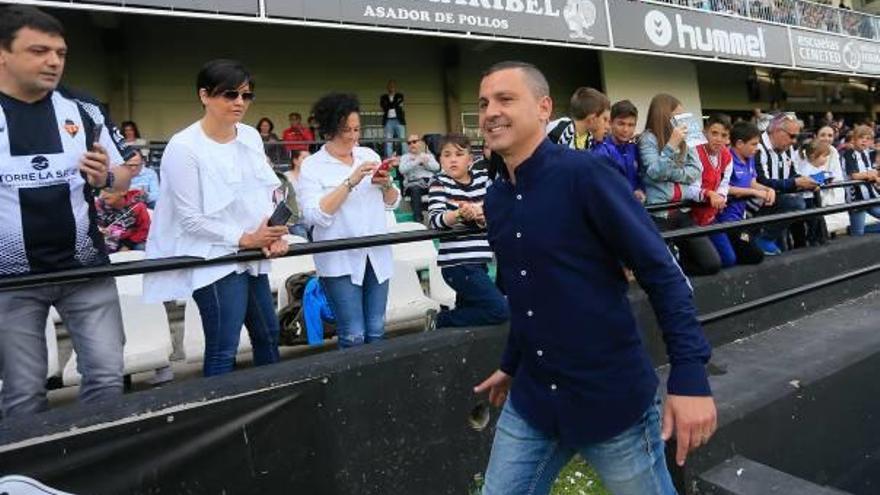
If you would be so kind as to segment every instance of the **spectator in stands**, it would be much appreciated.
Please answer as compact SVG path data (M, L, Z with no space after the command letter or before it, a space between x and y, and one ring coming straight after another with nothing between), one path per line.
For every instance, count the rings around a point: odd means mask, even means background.
M798 155L797 171L799 175L812 177L820 184L834 180L834 175L830 169L829 162L833 148L829 144L816 140L808 140L801 146ZM813 246L826 244L828 237L827 225L823 216L803 220L806 231L806 244ZM822 206L822 199L816 200L816 191L802 193L807 208L814 208Z
M689 186L699 182L703 170L695 149L688 148L686 141L687 129L685 125L673 128L672 117L685 111L678 99L668 94L658 94L652 100L649 107L645 129L639 140L641 174L646 188L646 205L670 202L699 201L698 189ZM686 273L694 275L709 275L720 271L720 259L708 238L696 237L674 242L678 248L682 267ZM671 230L694 226L687 207L654 212L651 216L660 230Z
M696 151L700 161L702 169L701 179L692 183L689 187L694 189L691 193L699 204L691 208L691 215L696 225L703 226L715 223L717 214L726 207L730 177L732 173L732 157L729 150L731 124L729 116L722 114L712 114L705 123L704 132L707 142L697 146Z
M795 192L814 190L819 186L811 177L798 175L795 167L797 154L793 147L803 126L793 113L778 113L771 120L766 131L762 133L758 151L755 160L758 177L758 182L776 190L777 200L771 208L761 209L761 214L771 214L802 210L806 207L803 197ZM756 241L766 255L779 255L782 249L788 247L788 223L767 226ZM797 238L793 240L795 246L802 245L806 242L798 231L794 231Z
M406 135L406 121L404 107L404 95L398 91L396 81L390 80L387 85L387 92L380 97L380 107L383 113L382 118L382 123L384 131L384 136L387 140L394 139L403 139ZM393 156L395 144L388 140L385 144L385 158Z
M572 149L581 150L590 150L594 144L603 142L609 126L610 108L610 101L604 94L592 88L580 87L573 94L570 101L569 116L550 122L546 127L547 135L552 142L567 146Z
M476 393L489 392L490 403L502 407L483 488L483 495L548 494L560 469L578 452L597 470L608 491L618 495L675 494L666 464L663 440L677 433L676 463L683 466L687 452L708 441L714 431L716 413L705 371L710 351L697 320L691 289L641 205L631 199L629 185L605 159L552 144L545 136L545 122L553 110L547 80L533 65L506 61L487 70L480 84L479 117L482 133L500 161L499 178L487 192L485 204L488 233L511 309L510 333L499 369L474 389ZM666 340L672 365L662 422L656 377L626 295L629 286L620 270L623 264L632 268L653 304Z
M851 202L875 199L880 197L877 187L880 183L880 175L870 159L869 151L873 143L874 135L873 130L866 126L857 126L853 131L852 148L843 153L843 160L846 172L850 180L861 180L871 182L864 185L850 187L847 191L847 201ZM866 216L869 215L880 220L880 205L863 210L848 212L850 221L849 234L855 236L860 236L866 233L880 233L880 224L866 225Z
M310 239L309 230L307 226L303 221L302 208L296 191L303 161L311 155L308 151L296 150L291 152L291 161L290 168L286 173L275 172L282 184L281 188L277 192L276 203L283 201L287 204L292 213L291 217L287 222L289 233L305 239Z
M62 25L56 18L31 6L11 5L0 8L0 120L4 121L3 145L0 149L0 162L5 167L17 166L43 170L43 174L5 177L0 193L0 207L5 219L0 225L0 235L5 241L0 263L2 276L44 273L68 269L108 265L104 242L90 213L96 192L104 187L123 192L128 189L130 173L122 164L125 160L108 131L113 128L103 109L93 99L58 86L64 72L67 49ZM4 418L30 415L48 409L46 393L47 362L45 332L48 311L53 305L63 318L78 356L78 367L83 376L79 396L83 402L92 403L116 397L123 392L123 327L114 278L104 277L84 282L0 291L0 364L3 383L0 392L0 409ZM91 142L98 127L103 126L96 143Z
M139 152L124 164L129 168L131 174L130 189L132 191L136 190L140 192L141 200L145 203L147 208L154 209L160 194L160 185L158 175L153 169L144 166L144 160Z
M756 211L760 208L770 206L775 203L776 195L774 190L757 182L757 173L755 169L754 156L757 151L761 132L756 125L750 122L738 122L732 126L730 133L730 149L731 161L726 204L716 217L716 222L721 223L740 221L746 218L747 213ZM746 230L735 230L724 233L712 234L710 238L718 253L723 267L728 267L738 264L757 264L763 261L763 251L755 244L753 236Z
M254 81L249 71L238 61L220 59L207 62L197 74L197 94L204 109L203 118L172 136L162 156L161 202L157 204L147 243L147 257L193 256L208 259L251 249L261 250L267 258L287 253L288 243L281 238L288 233L287 226L268 226L267 220L274 210L273 194L280 184L268 162L259 131L240 122L254 97ZM146 301L165 301L193 298L198 307L205 337L204 376L212 376L231 372L234 366L242 325L246 326L253 346L254 365L277 363L279 326L267 275L271 267L267 260L245 263L233 263L145 275L144 292Z
M144 250L146 241L150 226L150 217L140 191L132 190L126 192L103 190L96 200L96 215L98 228L104 236L108 253L131 250Z
M149 159L149 142L141 136L139 129L135 122L131 121L124 121L120 124L120 128L125 146L127 146L138 150L143 160L145 161Z
M407 138L408 152L401 156L399 161L398 170L403 177L405 194L409 194L412 207L413 217L416 222L423 222L423 211L426 206L423 201L423 196L427 195L429 183L440 170L440 166L433 154L425 150L424 144L419 135L412 135Z
M455 309L441 311L437 316L436 327L455 327L493 325L505 322L509 317L507 302L489 276L487 264L494 259L485 233L479 233L447 241L440 241L438 261L444 279L456 292ZM452 134L445 137L441 146L441 163L444 171L435 177L430 184L430 196L429 215L432 228L440 230L451 230L486 226L483 211L483 202L488 184L486 172L471 168L470 141L464 135Z
M388 233L385 211L395 209L400 201L400 193L393 185L389 171L377 170L381 158L369 148L358 146L361 128L359 101L352 95L332 93L325 96L315 103L313 111L320 126L320 133L329 140L317 153L307 158L303 163L298 186L306 224L314 226L313 239L319 241ZM315 254L314 261L328 300L337 320L338 346L345 348L381 340L384 336L384 325L389 283L393 270L391 246L383 246Z
M288 161L288 155L284 147L280 142L279 138L274 132L274 124L268 117L262 117L257 123L256 127L262 140L265 152L271 164L275 167Z
M634 195L641 204L646 200L644 184L639 173L639 158L638 145L633 141L638 117L637 108L628 100L623 100L612 105L610 113L611 117L610 132L603 141L594 147L594 152L608 157L617 167L630 184Z
M288 115L290 126L283 131L282 138L283 138L285 150L290 154L295 151L311 151L309 142L314 141L316 135L311 127L312 117L310 117L310 126L307 127L302 124L302 117L300 113L294 112Z

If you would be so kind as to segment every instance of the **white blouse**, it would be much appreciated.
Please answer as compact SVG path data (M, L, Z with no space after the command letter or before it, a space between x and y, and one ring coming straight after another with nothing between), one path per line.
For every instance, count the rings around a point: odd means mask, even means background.
M385 205L381 186L372 184L369 176L362 179L334 214L329 214L321 210L319 203L322 198L341 185L352 173L354 169L364 163L381 161L380 156L369 148L355 147L353 151L354 165L346 164L335 158L323 148L304 160L298 182L297 193L301 200L305 224L314 226L313 240L317 241L376 235L388 233L385 210L393 210L400 203L400 193L393 205ZM368 248L314 254L314 260L318 275L327 277L350 276L352 283L358 286L362 285L368 258L380 284L393 275L393 261L391 247L387 245Z
M202 129L199 121L173 136L165 149L161 163L160 197L156 206L146 246L146 258L162 258L174 256L193 256L208 259L239 252L239 239L244 233L255 231L264 219L270 216L274 208L271 196L280 183L268 163L260 136L254 128L241 124L236 124L237 136L232 142L221 144L209 138ZM270 266L268 261L236 263L148 274L144 276L144 300L154 302L188 298L194 290L204 287L231 273L249 272L254 275L269 272Z

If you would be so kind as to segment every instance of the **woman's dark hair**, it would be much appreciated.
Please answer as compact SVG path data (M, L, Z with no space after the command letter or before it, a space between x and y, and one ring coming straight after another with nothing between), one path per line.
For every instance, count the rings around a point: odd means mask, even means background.
M290 164L292 165L296 162L305 151L306 150L300 150L296 149L298 150L291 150L290 153Z
M265 117L261 118L261 120L260 118L255 127L258 131L259 132L261 127L264 122L267 122L269 125L269 130L268 132L270 133L274 131L274 124L269 118Z
M738 122L732 126L730 137L730 141L732 145L736 145L739 140L745 143L760 136L761 132L756 125L750 122Z
M44 33L64 37L64 30L62 24L54 17L34 7L25 5L11 5L11 6L0 8L0 44L5 50L9 51L17 33L23 28L29 28Z
M451 133L442 137L438 150L442 150L446 145L451 144L458 148L471 152L471 142L469 138L462 134L456 133Z
M216 59L208 62L202 67L197 76L196 86L197 94L203 88L209 96L215 96L224 91L231 90L235 90L243 84L248 84L252 92L255 84L249 71L238 61L226 59Z
M138 127L135 122L131 121L124 121L120 124L120 128L124 134L126 127L130 127L134 130L135 138L141 139L141 136Z
M356 96L352 94L332 93L324 96L317 101L312 108L312 112L318 124L320 134L326 139L331 139L339 133L340 129L349 116L353 113L360 113L359 102Z

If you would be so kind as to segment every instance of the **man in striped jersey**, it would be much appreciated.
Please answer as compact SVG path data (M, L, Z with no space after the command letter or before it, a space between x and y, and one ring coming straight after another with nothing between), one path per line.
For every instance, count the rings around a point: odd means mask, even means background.
M776 191L779 199L774 207L762 209L760 214L775 214L806 209L803 195L793 193L815 189L819 185L811 177L798 175L795 170L795 153L794 146L802 126L794 113L780 113L773 117L766 131L762 133L755 160L759 183L772 188ZM789 224L778 224L765 228L764 234L754 240L766 255L777 255L781 253L780 244L785 245Z
M509 319L507 302L488 275L487 265L493 258L485 233L480 233L440 242L438 260L444 280L456 291L455 309L441 311L437 317L437 327L454 327L502 324ZM440 160L443 172L436 176L430 185L429 194L429 217L432 228L443 230L452 230L485 225L482 208L488 182L486 170L474 170L471 166L470 141L463 135L447 135L442 142Z
M127 191L130 174L108 130L110 126L98 108L65 91L56 90L62 76L67 49L61 25L56 19L32 7L16 5L0 9L0 276L21 275L108 264L104 241L95 223L95 191L105 188ZM63 317L78 356L78 368L83 376L80 399L92 402L122 393L123 348L124 336L115 282L111 277L83 282L0 292L0 345L2 414L6 417L36 413L48 407L45 388L47 366L45 327L49 306L55 306Z

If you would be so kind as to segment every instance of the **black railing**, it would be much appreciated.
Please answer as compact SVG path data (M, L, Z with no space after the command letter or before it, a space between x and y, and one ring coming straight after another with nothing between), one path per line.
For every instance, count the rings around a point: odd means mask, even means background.
M255 261L265 259L260 250L247 250L235 254L211 259L192 257L177 257L116 263L110 265L79 268L48 273L30 274L0 278L0 291L67 283L73 283L111 276L115 277L181 269L188 269L221 264ZM692 227L660 233L665 240L670 241L721 232L743 230L769 224L809 218L847 211L880 206L880 199L870 200L750 218L741 221L717 224L701 227ZM316 242L291 244L287 256L295 256L437 239L450 239L481 232L476 230L440 231L432 230L395 233Z

